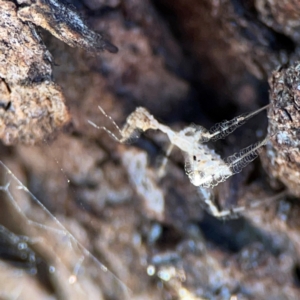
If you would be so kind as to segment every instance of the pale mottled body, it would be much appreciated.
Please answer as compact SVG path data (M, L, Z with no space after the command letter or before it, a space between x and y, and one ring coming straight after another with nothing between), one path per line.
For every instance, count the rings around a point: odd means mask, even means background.
M208 130L201 126L191 125L179 131L175 131L165 125L160 123L143 107L138 107L134 112L129 115L123 128L120 130L113 120L99 107L99 108L104 115L111 119L113 123L120 133L121 137L119 138L104 127L100 127L89 121L95 127L105 130L117 140L122 143L126 141L136 134L137 131L158 130L166 134L170 141L170 146L167 152L167 157L171 152L173 147L176 146L182 151L185 158L185 169L190 181L193 185L198 187L200 193L210 213L217 217L223 217L228 216L232 213L240 212L244 208L236 208L226 211L219 211L213 201L213 194L210 189L231 176L239 172L247 165L256 158L260 149L266 143L267 138L260 142L250 146L231 156L224 160L204 143L209 141L223 138L240 126L247 120L268 106L266 106L254 112L237 117L232 120L216 124L212 129Z

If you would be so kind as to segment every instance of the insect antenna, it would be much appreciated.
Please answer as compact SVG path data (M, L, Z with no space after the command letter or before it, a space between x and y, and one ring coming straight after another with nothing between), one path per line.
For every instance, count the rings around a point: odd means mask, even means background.
M98 106L99 109L105 117L109 119L113 125L117 130L120 134L122 137L122 133L121 130L117 124L116 123L111 116L107 115L105 111L103 110L101 106Z
M94 127L98 129L103 130L108 133L111 137L115 139L116 141L121 142L121 139L116 136L113 132L109 130L105 127L103 126L99 126L97 125L93 122L89 120L88 119L88 123ZM110 121L120 134L122 137L122 133L121 130L117 124L116 123L111 116L107 115L105 111L103 110L101 106L98 106L99 109L104 116Z
M121 140L113 133L105 127L103 126L99 126L92 122L93 121L88 120L88 123L94 127L98 129L103 130L108 133L111 137L115 139L116 141L121 142Z

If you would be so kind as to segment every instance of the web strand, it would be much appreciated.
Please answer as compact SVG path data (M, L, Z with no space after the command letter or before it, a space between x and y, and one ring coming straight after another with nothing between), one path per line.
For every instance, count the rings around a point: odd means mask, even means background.
M9 189L11 182L10 180L6 185L0 186L0 190L4 191L7 195L10 202L19 214L25 218L29 225L37 226L45 230L49 230L56 234L60 234L68 236L71 242L75 244L82 251L83 255L90 258L101 271L107 273L115 279L118 284L122 289L125 299L127 300L131 299L130 295L131 291L122 280L115 275L103 264L88 250L80 243L70 231L51 213L27 187L22 183L10 169L0 160L0 164L6 172L16 183L18 189L26 192L31 198L36 205L41 208L44 213L58 226L58 229L42 224L36 222L29 219L22 211L20 207L15 200ZM84 258L81 258L77 265L75 267L73 271L73 277L76 278L76 274L78 273L80 266L83 262Z

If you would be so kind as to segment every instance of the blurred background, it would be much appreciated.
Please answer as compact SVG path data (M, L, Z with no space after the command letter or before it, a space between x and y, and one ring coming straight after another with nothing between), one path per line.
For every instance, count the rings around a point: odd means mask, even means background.
M9 15L10 23L0 33L8 43L0 42L6 60L1 63L1 115L0 176L1 180L0 223L0 299L183 299L299 299L300 267L299 209L297 184L281 183L284 172L277 172L276 151L266 150L262 155L265 167L258 158L242 171L214 189L217 207L223 209L260 203L255 209L248 209L238 218L231 220L219 220L206 213L196 189L189 181L184 171L184 158L176 148L168 159L165 176L160 179L156 171L168 147L168 139L159 132L148 132L122 146L105 132L90 126L89 120L118 134L111 121L103 116L98 105L121 127L130 113L138 106L146 107L158 120L178 131L193 122L208 128L216 123L259 108L269 103L269 88L275 96L279 84L285 85L284 76L296 76L280 72L297 61L299 53L300 4L294 1L184 0L90 0L58 1L54 7L43 1L32 4L0 0L2 21ZM268 117L264 111L226 138L211 145L223 158L267 136ZM30 70L10 53L25 53L29 49L37 49L30 58ZM94 45L95 33L99 33L107 43ZM269 120L273 120L276 105L274 96ZM84 20L90 31L83 31L80 19ZM292 166L297 178L299 163ZM26 15L28 6L32 10L31 19ZM297 90L297 86L287 84L287 89ZM9 34L13 29L18 43ZM115 53L113 45L117 46L119 51ZM298 127L291 127L296 133Z

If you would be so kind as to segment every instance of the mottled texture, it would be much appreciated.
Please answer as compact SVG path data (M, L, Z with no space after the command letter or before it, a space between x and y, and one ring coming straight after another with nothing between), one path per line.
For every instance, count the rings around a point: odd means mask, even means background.
M65 99L59 86L53 82L52 69L52 58L36 29L35 25L42 27L72 47L79 47L95 53L105 50L115 53L118 49L107 41L99 34L89 29L75 12L60 2L55 0L34 2L28 1L18 1L19 7L11 1L0 0L0 89L1 93L0 106L0 137L5 144L13 144L17 142L31 144L44 139L70 121L69 113L65 104Z
M80 47L86 50L96 52L104 50L114 53L118 52L118 48L103 39L102 35L94 32L87 27L77 13L64 5L60 1L54 0L49 0L27 1L19 0L18 3L23 5L18 11L18 17L23 21L28 21L47 30L56 37L73 47Z
M277 71L274 71L269 81L270 85L270 96L271 106L268 112L269 125L268 130L270 138L266 148L266 153L267 159L264 160L269 175L281 181L288 189L291 194L300 197L300 107L300 63L297 62L290 66L281 68Z
M39 37L35 29L32 25L24 23L17 17L17 8L12 2L0 1L0 34L1 38L0 49L0 84L1 96L0 119L0 137L5 144L12 144L18 141L25 143L33 143L45 138L68 122L70 117L64 102L64 98L60 89L52 80L51 56Z
M50 74L62 88L72 120L71 126L55 138L33 146L18 145L11 147L0 145L0 222L7 230L0 230L0 266L2 274L0 281L0 299L25 298L77 300L161 300L238 299L299 300L300 265L299 200L278 192L282 186L270 185L271 170L268 177L258 158L241 172L218 186L214 191L216 204L225 209L245 205L256 204L256 209L247 209L238 220L220 221L207 214L203 208L198 194L185 175L182 154L174 149L168 161L164 178L157 175L157 166L168 146L166 136L153 130L125 145L120 145L108 134L91 126L89 120L118 134L111 121L103 116L96 106L100 105L121 127L129 114L138 106L144 106L161 122L178 131L193 122L208 128L218 122L261 107L268 102L267 78L278 65L297 55L297 43L281 31L279 37L274 29L265 24L256 13L253 1L222 1L194 0L187 1L95 0L73 1L78 13L95 32L104 32L120 50L116 55L103 51L97 56L94 51L70 47L64 41L66 36L55 38L50 32L67 34L71 45L76 35L59 16L58 23L53 24L53 16L46 17L36 13L39 3L47 13L46 1L25 1L18 7L10 1L1 1L1 9L8 4L26 14L26 18L50 28L42 33L42 38L53 57L53 65L43 70L36 66L38 72L23 72L21 78L40 78L34 74ZM225 139L211 144L222 158L266 137L267 115L262 112ZM0 84L2 94L1 111L10 110L10 87L4 77ZM269 112L275 111L273 126L279 126L284 113L273 105ZM52 219L28 193L27 188L52 212ZM24 185L14 179L2 163L6 164ZM18 22L25 28L35 28L32 22ZM22 59L11 66L23 66L15 74L25 69ZM39 38L31 49L40 49L42 43ZM282 89L288 92L295 89L283 83ZM25 79L25 83L34 81L34 86L44 81L42 76L42 81ZM294 187L289 185L289 193L293 194ZM56 0L60 7L64 1ZM287 112L294 112L288 105ZM23 34L18 30L16 37ZM65 227L58 224L58 219Z
M289 37L297 43L300 43L300 35L299 31L300 21L300 5L299 1L295 0L255 0L254 2L257 10L259 19L269 27L274 29L276 31L284 34Z

